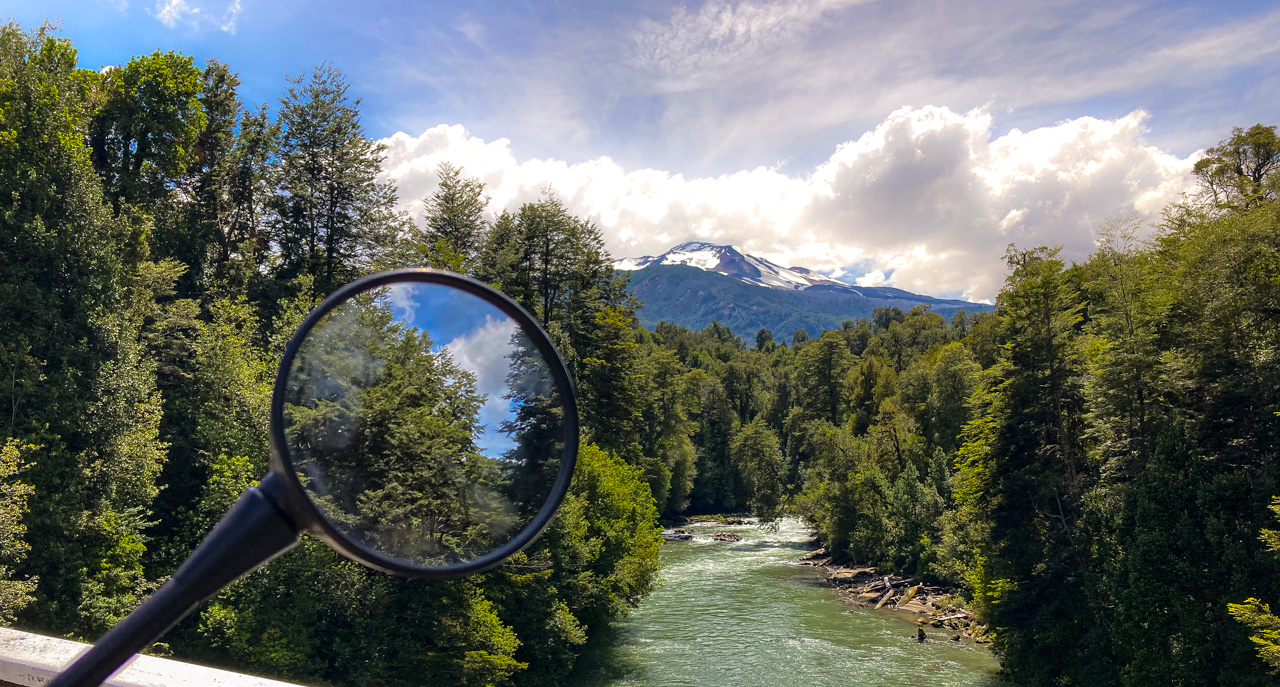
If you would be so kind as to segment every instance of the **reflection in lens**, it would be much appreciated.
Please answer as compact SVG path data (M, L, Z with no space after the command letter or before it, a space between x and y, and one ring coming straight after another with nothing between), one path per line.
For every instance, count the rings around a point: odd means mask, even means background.
M326 519L348 538L401 562L426 567L444 567L466 562L514 539L531 521L549 497L559 468L563 441L563 411L549 367L518 323L493 305L473 295L439 284L405 283L368 290L333 309L307 333L289 368L283 417L290 458L305 488Z

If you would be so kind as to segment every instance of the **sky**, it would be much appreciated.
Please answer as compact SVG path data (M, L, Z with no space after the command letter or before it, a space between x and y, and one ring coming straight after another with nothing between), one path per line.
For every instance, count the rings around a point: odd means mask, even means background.
M516 346L512 335L517 331L517 322L494 306L475 296L447 286L421 283L400 283L387 288L394 319L426 333L432 340L432 350L447 352L455 364L475 376L475 391L485 398L479 413L481 429L474 438L482 453L497 458L515 446L512 438L502 431L503 423L514 420L516 408L511 400L505 398L511 391L509 381Z
M1231 127L1273 122L1280 105L1280 6L1261 2L839 0L598 3L590 2L298 2L294 0L46 0L40 3L0 2L2 13L28 26L52 18L78 47L82 66L114 65L157 48L226 61L241 75L245 100L274 104L289 76L328 59L345 71L362 103L366 133L387 143L386 176L397 183L405 209L418 214L439 162L450 161L486 181L495 211L536 198L547 186L597 223L615 257L655 254L688 239L730 243L782 264L812 267L846 280L887 284L931 295L990 300L1003 282L1003 253L1008 243L1061 245L1068 259L1082 259L1092 249L1098 228L1112 218L1135 214L1150 225L1190 187L1189 170L1203 150L1229 135Z

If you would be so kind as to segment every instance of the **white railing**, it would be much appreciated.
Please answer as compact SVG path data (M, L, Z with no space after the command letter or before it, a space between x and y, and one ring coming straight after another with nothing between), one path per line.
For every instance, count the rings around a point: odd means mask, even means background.
M0 628L0 681L34 687L47 684L59 670L88 648L87 644L4 628ZM290 684L172 660L149 656L136 656L125 668L105 684L115 687L298 687Z

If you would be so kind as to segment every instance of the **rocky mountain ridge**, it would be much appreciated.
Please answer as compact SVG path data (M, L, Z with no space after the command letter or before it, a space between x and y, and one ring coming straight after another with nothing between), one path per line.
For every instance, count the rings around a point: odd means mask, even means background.
M922 295L887 286L866 287L848 284L803 267L783 267L735 247L704 242L691 242L678 245L661 255L617 260L614 268L630 272L634 294L646 304L639 314L642 324L651 327L664 320L697 330L716 320L747 339L760 329L770 329L780 338L788 337L801 328L812 336L826 329L838 328L843 321L870 316L876 307L887 306L907 310L922 304L947 317L960 309L973 313L992 309L989 305Z

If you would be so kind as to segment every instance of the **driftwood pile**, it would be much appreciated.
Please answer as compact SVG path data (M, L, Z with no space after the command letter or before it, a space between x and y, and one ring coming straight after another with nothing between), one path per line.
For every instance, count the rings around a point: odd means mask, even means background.
M824 567L828 573L828 580L839 589L840 596L847 603L864 607L913 613L923 617L918 619L918 625L948 629L958 633L951 638L958 641L964 635L978 642L990 641L985 637L986 628L974 622L971 613L956 603L946 587L919 584L912 578L880 574L872 567L832 567L822 548L801 557L801 564Z

